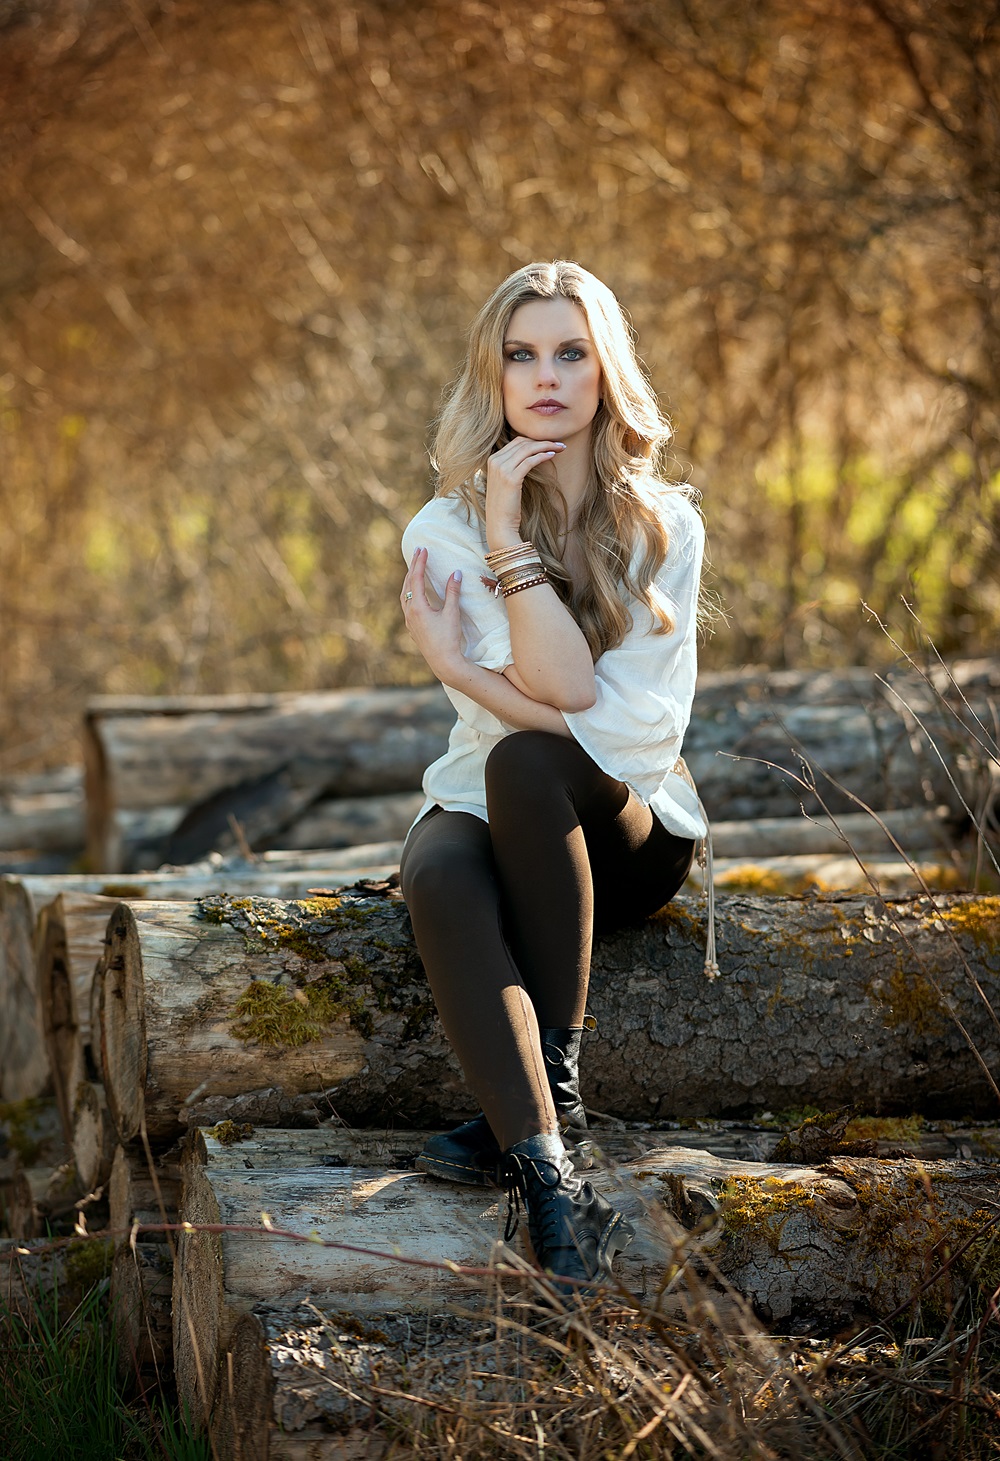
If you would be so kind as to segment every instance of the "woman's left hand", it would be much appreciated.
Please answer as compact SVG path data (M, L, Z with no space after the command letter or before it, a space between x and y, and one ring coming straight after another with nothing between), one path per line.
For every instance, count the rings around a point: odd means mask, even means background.
M459 569L448 577L443 604L426 575L427 549L419 548L415 551L401 589L400 601L408 631L432 672L445 684L454 678L454 670L464 664L459 599L462 574Z

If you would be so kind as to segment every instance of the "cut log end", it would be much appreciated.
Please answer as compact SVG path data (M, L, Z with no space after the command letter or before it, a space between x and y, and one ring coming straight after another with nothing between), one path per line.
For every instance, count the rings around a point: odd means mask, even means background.
M113 911L107 924L106 947L101 966L101 1004L102 1020L101 1043L107 1100L119 1139L123 1142L131 1141L139 1132L144 1118L147 1065L146 1023L141 951L135 921L127 904L119 903Z

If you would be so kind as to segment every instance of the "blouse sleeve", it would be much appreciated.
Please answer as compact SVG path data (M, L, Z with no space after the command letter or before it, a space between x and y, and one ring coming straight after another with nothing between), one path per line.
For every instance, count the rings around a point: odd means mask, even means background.
M457 568L462 570L460 605L464 657L484 668L499 672L514 664L506 606L483 582L489 575L483 556L485 547L476 515L469 521L461 499L437 497L423 506L403 532L402 551L408 565L417 546L427 548L427 575L436 593L443 599L448 578ZM460 717L475 729L489 735L499 734L506 728L494 715L460 692L444 687Z
M653 585L654 594L669 612L675 628L671 634L653 633L654 619L645 605L632 604L633 626L620 645L600 656L595 666L596 704L582 711L562 713L572 735L605 772L626 783L646 805L677 761L690 717L697 673L696 639L698 598L705 532L700 517L688 501L677 494L667 519L669 542L667 557Z

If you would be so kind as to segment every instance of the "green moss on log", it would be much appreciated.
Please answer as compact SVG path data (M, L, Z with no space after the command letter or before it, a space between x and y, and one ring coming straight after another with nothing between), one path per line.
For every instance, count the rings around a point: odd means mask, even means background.
M28 1098L23 1100L0 1103L0 1125L4 1128L8 1144L19 1158L22 1166L29 1167L37 1163L45 1145L45 1136L40 1134L39 1121L47 1103L41 1098Z
M93 1238L71 1242L66 1252L65 1269L66 1282L73 1294L81 1297L110 1275L115 1243L111 1240Z

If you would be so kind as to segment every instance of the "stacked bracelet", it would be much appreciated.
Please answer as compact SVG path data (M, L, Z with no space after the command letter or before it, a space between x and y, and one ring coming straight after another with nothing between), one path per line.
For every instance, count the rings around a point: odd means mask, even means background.
M527 588L548 582L548 578L537 551L529 540L485 554L485 560L496 576L497 583L494 592L504 597Z
M547 574L543 571L542 573L508 586L502 585L500 591L504 598L528 588L548 582Z

